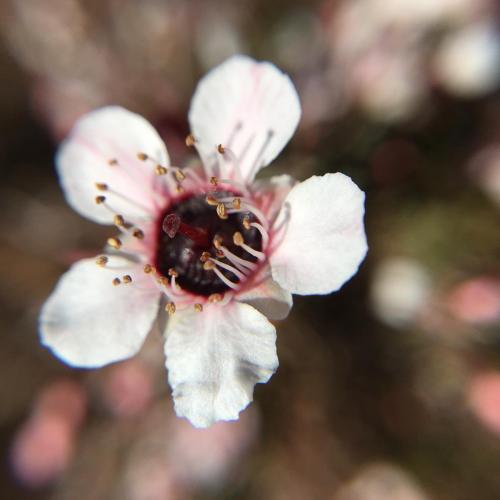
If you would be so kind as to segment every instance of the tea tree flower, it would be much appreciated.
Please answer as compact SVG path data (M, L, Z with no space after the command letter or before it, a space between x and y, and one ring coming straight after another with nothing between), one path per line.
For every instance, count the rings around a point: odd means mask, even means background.
M187 417L195 426L205 427L219 420L234 420L252 399L254 384L267 382L278 366L275 328L269 320L286 318L292 304L292 294L326 294L336 290L355 273L367 250L363 225L364 195L348 177L339 173L313 177L299 184L287 175L256 181L253 177L276 157L294 133L301 113L298 96L289 78L271 64L236 55L210 72L198 83L188 116L192 132L185 142L199 151L200 165L182 169L171 165L165 145L150 124L140 116L119 107L104 107L82 117L61 147L56 160L63 190L70 205L84 216L100 224L115 224L120 235L111 237L102 256L77 262L62 278L43 307L40 322L42 342L67 364L82 367L97 367L135 355L159 313L169 315L164 335L166 363L177 415Z

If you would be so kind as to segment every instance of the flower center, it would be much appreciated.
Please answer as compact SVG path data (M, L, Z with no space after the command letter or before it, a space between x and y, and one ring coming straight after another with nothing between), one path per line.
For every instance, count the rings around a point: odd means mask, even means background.
M214 294L222 294L231 289L237 289L242 283L258 266L258 261L263 259L261 232L253 225L257 220L253 213L240 210L238 194L227 191L216 191L217 199L210 195L191 195L168 206L158 219L158 234L155 264L158 273L166 277L175 275L176 281L183 289L196 295L207 296ZM235 210L228 209L225 200L231 200L232 205L236 206Z

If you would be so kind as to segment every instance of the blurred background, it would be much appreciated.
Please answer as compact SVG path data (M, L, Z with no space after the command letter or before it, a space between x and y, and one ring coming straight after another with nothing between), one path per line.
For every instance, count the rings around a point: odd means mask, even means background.
M500 8L496 0L225 0L0 0L0 222L0 339L0 499L115 500L262 499L403 500L499 500L500 491ZM286 152L263 175L287 172L301 180L313 175L342 170L367 192L367 228L370 251L359 273L340 292L330 296L297 297L290 317L278 324L279 370L266 386L256 386L256 401L236 423L220 423L203 432L174 417L159 334L153 331L138 357L94 372L67 368L38 344L37 312L62 272L75 260L98 253L110 231L80 218L65 204L53 166L54 151L77 117L99 106L116 103L147 116L162 133L174 162L183 165L192 153L184 146L189 100L198 79L210 68L237 52L273 62L291 75L303 103L303 120Z

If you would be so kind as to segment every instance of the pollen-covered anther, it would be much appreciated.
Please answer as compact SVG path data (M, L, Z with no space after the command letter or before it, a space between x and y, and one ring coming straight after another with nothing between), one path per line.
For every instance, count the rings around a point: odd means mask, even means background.
M110 237L109 239L108 237L107 244L110 246L115 249L120 249L122 245L122 243L120 239L115 237Z
M123 216L117 214L117 215L114 216L114 224L118 227L124 227L125 225L125 221L123 217Z
M127 284L132 282L132 277L129 275L124 275L122 278L122 282L125 284Z
M239 210L241 207L241 199L237 197L235 198L234 198L232 202L233 208Z
M165 305L165 311L169 314L167 315L172 315L175 313L176 309L175 303L171 302L170 302Z
M146 153L142 152L138 152L140 153L137 153L137 158L141 161L146 161L149 157Z
M117 166L119 163L117 159L115 158L113 158L108 160L108 165L113 166Z
M214 186L217 186L218 185L218 181L217 177L213 176L210 179L210 184Z
M168 168L160 165L156 165L155 170L156 175L160 176L168 173Z
M164 276L160 276L157 278L157 282L162 285L167 287L169 284L169 280Z
M178 181L181 182L186 178L185 174L179 169L175 170L175 176Z
M108 189L108 185L105 183L95 183L95 187L100 191L107 191Z
M220 143L217 147L217 151L221 154L224 154L225 153L225 149L223 145L221 144Z
M188 134L185 139L185 143L187 147L193 147L196 141L193 135L192 134Z
M244 239L241 233L239 232L235 232L233 235L233 243L237 246L242 246L244 243Z
M202 312L203 310L203 305L200 303L195 303L194 306L194 310L197 312Z
M203 268L205 271L214 270L215 266L215 263L211 260L206 260L203 265Z
M155 271L154 267L150 264L145 264L143 268L144 273L149 274L153 273Z
M99 266L103 267L107 264L108 260L109 260L107 256L103 255L102 255L96 258L96 264Z
M99 205L104 203L106 201L106 197L101 195L95 197L95 203Z
M211 294L208 298L208 301L211 303L217 303L222 301L223 297L223 295L219 293L213 293L215 294Z
M211 258L211 254L209 252L205 251L201 253L200 260L202 262L206 262L207 260Z
M121 280L117 277L115 278L114 278L112 282L113 286L117 286L121 284Z
M206 198L206 202L211 206L217 206L219 203L216 198L210 195L209 194Z
M218 203L216 209L217 214L219 218L224 220L228 218L228 216L226 212L226 208L224 204L225 203Z
M172 277L178 277L178 272L173 268L169 268L168 271L168 275Z
M141 240L144 239L144 232L140 229L134 229L132 233L133 237L134 237Z
M176 191L178 194L182 194L184 191L184 189L179 183L176 187Z
M251 224L249 216L245 216L242 222L244 229L249 230L251 228Z
M213 245L217 250L221 250L222 244L223 244L223 240L221 236L217 235L215 235L213 239Z

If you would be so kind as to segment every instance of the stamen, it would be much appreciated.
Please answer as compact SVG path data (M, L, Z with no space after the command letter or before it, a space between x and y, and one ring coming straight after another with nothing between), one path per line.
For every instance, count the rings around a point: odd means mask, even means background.
M206 198L206 202L211 206L217 206L219 202L217 200L215 197L208 195Z
M112 282L113 286L117 286L121 284L121 280L117 277L115 278L114 278Z
M249 226L256 228L260 233L261 234L262 242L262 248L267 248L269 241L269 237L268 233L262 225L256 222L254 222L249 224Z
M200 259L201 262L206 262L210 257L211 259L211 254L209 252L205 251L201 254Z
M137 157L140 161L144 161L148 160L149 156L146 153L140 152L138 154L137 152Z
M232 200L233 208L236 209L240 209L241 207L241 199L239 198L235 198Z
M101 195L95 197L95 203L99 205L104 203L106 201L106 197Z
M256 207L252 204L251 204L246 200L242 198L242 205L240 209L230 209L226 212L229 214L245 212L249 212L253 214L257 219L259 219L262 224L267 230L268 226L268 222L267 219L261 210Z
M221 144L220 143L217 147L217 151L222 155L224 155L225 151L225 149L223 145Z
M168 271L168 275L172 277L178 277L178 273L175 269L171 268Z
M208 298L208 301L211 303L217 303L221 301L222 301L223 297L220 293L213 293L215 294L211 294Z
M107 191L108 189L108 185L105 183L95 183L96 188L100 191Z
M155 270L154 267L150 264L146 264L143 269L144 273L149 274L150 274L156 271Z
M119 163L117 159L115 158L113 158L108 160L108 165L113 166L117 166Z
M103 267L107 264L108 260L109 260L107 256L103 255L96 258L96 264L99 266Z
M185 143L187 147L191 147L194 146L196 141L195 140L194 136L191 134L190 134L186 136Z
M155 173L159 176L164 175L168 173L168 168L160 165L157 165L155 168Z
M114 224L119 227L124 227L125 225L125 221L122 215L117 214L117 215L114 216Z
M254 263L241 258L233 253L223 246L221 249L225 257L237 267L242 271L249 270L254 271L258 266Z
M235 283L230 280L220 271L215 267L212 270L219 278L222 281L229 287L236 290L239 286L239 284Z
M140 229L135 229L132 234L133 236L134 237L141 240L144 239L144 232Z
M243 280L247 277L244 274L239 271L234 267L230 265L212 258L207 262L212 262L219 267L223 268L231 272L241 280Z
M211 260L206 260L203 265L203 269L206 271L212 270L215 268L215 264L213 261L213 259L209 259Z
M172 315L175 313L176 309L175 303L171 302L170 302L165 305L165 311L169 314L167 315Z
M194 310L197 312L202 312L203 310L203 305L200 303L195 303L194 306Z
M122 278L123 283L126 284L131 283L132 281L132 279L130 275L124 275Z
M214 185L212 186L216 186L218 185L218 181L217 177L213 176L210 179L210 184Z
M216 211L219 218L224 220L228 218L228 216L226 212L226 208L224 204L222 203L218 203L217 206Z
M110 237L112 238L108 238L107 242L109 246L110 246L115 249L120 249L122 245L122 241L118 238L114 237Z
M223 240L221 236L219 235L215 235L212 241L214 247L218 250L220 250L222 246L223 242Z
M172 239L179 233L191 240L199 246L209 246L209 241L206 229L191 226L182 222L179 216L174 213L171 213L166 216L163 222L162 227L163 231Z
M175 171L175 175L178 181L181 182L186 178L185 174L180 169L176 169Z
M254 249L248 245L244 243L244 239L241 233L240 232L236 232L233 236L233 242L236 246L240 246L246 251L260 260L265 260L265 254L261 252Z
M242 223L244 228L247 230L249 230L251 227L250 217L249 216L245 216L243 219Z

